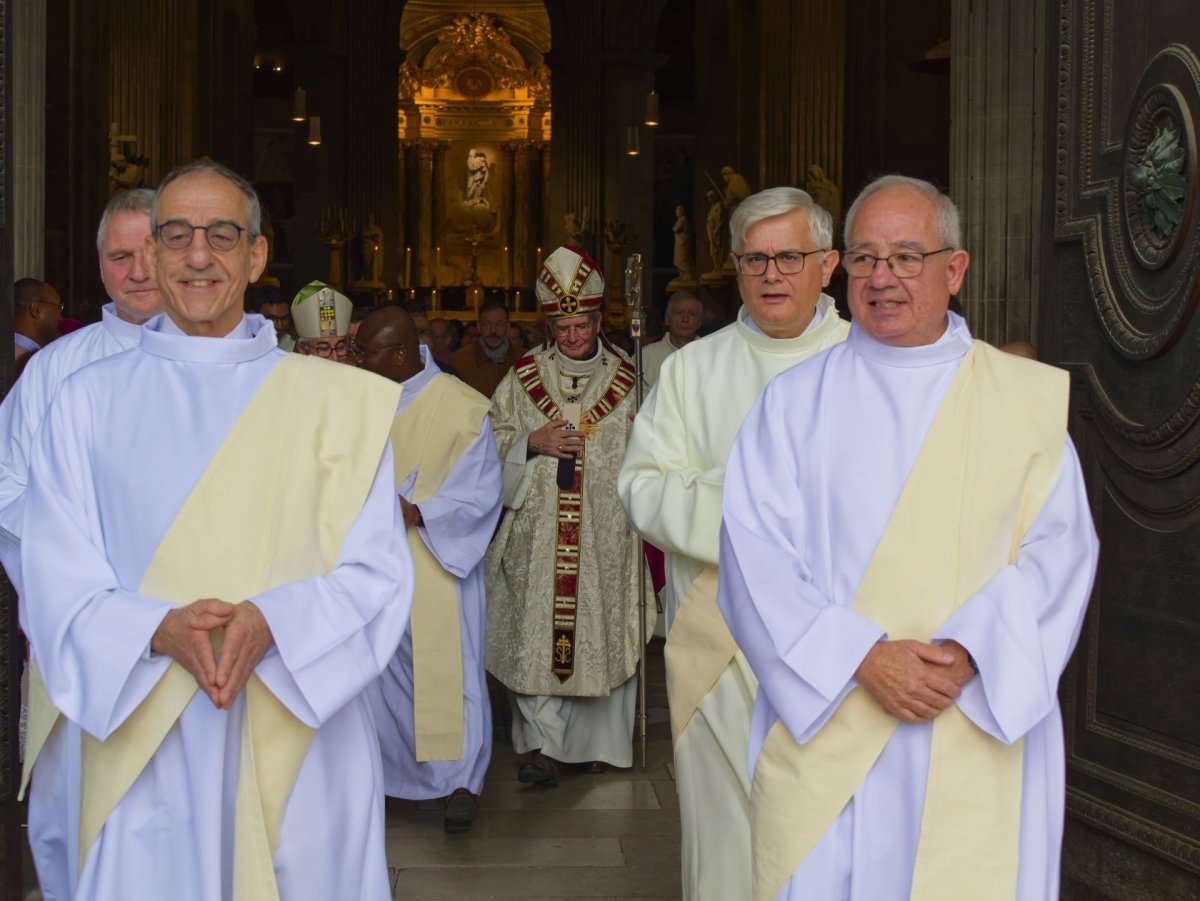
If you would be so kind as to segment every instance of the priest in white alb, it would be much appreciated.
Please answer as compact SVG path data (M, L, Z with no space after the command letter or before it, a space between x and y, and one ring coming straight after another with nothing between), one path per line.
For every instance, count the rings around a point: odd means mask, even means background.
M593 259L564 246L546 257L535 288L551 339L545 347L519 360L493 393L491 416L503 467L505 515L484 563L488 598L486 669L508 688L513 705L513 750L526 755L518 773L519 781L547 786L557 784L557 762L577 764L589 772L632 765L632 738L637 692L637 664L646 640L638 631L639 566L645 566L636 536L628 526L615 486L630 431L636 375L629 359L602 339L600 310L604 297L604 280ZM654 606L649 604L647 629L653 628Z
M369 690L383 757L385 789L389 796L413 800L442 799L445 832L468 832L479 811L477 800L491 756L491 714L483 660L486 613L482 560L492 538L501 509L502 484L499 460L488 416L490 401L465 383L440 371L430 349L419 343L416 327L404 309L386 306L370 314L360 325L353 350L359 366L402 385L403 391L391 431L397 496L416 574L411 628L385 671Z
M242 313L243 292L267 262L257 197L248 182L213 161L200 160L169 172L156 192L147 254L168 311L144 325L138 347L95 363L64 381L35 441L24 521L22 564L28 603L21 610L34 657L26 778L31 774L28 835L46 898L296 901L312 898L388 899L391 891L384 852L381 761L370 711L362 692L390 660L407 624L412 567L396 521L388 434L399 390L383 378L278 350L272 324Z
M150 231L150 210L154 193L146 188L120 192L109 201L98 225L97 240L100 273L109 301L102 307L102 320L53 341L30 357L21 377L13 385L0 405L0 560L19 595L23 593L20 576L20 546L25 494L33 439L59 386L69 375L92 362L137 345L142 323L162 311L162 303L153 273L145 262L145 245Z
M745 765L752 705L757 683L720 615L716 598L721 498L728 453L743 418L771 377L845 338L849 325L838 316L831 297L822 293L837 263L831 216L801 190L777 186L746 198L730 217L731 243L743 305L734 324L685 346L665 358L656 387L637 416L617 487L631 522L645 538L666 551L666 665L682 829L682 881L684 898L720 900L747 897L751 883L749 806L750 788Z
M718 605L760 682L749 736L755 897L847 901L955 898L1036 901L1057 897L1065 794L1063 733L1055 689L1079 634L1099 550L1077 458L1067 434L1068 374L1000 351L972 338L963 319L947 310L968 269L954 204L927 182L887 175L866 187L847 214L844 257L853 325L847 341L777 376L748 414L731 452L726 473Z

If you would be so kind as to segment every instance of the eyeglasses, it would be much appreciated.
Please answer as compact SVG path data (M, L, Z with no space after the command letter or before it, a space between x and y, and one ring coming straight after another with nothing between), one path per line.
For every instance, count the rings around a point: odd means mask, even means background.
M922 273L925 263L925 259L929 256L947 252L953 252L956 248L944 247L930 252L904 251L881 257L858 251L848 251L842 255L842 266L850 276L864 278L871 277L878 262L885 261L888 267L897 278L912 278Z
M317 356L328 359L333 358L342 359L348 357L352 351L351 342L342 340L332 344L325 342L319 342L309 341L305 343L305 347Z
M782 275L794 275L803 271L806 256L817 254L825 254L827 250L820 249L806 252L795 250L787 250L774 255L753 252L742 254L733 254L736 261L738 270L741 274L751 276L761 276L765 274L770 262L774 261L778 272Z
M172 250L183 250L191 245L195 230L204 231L208 246L213 250L219 252L227 252L236 247L245 228L231 221L219 221L206 226L193 225L183 220L173 220L156 225L156 234L165 246Z
M556 338L565 338L572 334L578 335L585 334L590 334L596 330L596 323L590 320L584 323L565 326L556 323L552 325L553 333Z

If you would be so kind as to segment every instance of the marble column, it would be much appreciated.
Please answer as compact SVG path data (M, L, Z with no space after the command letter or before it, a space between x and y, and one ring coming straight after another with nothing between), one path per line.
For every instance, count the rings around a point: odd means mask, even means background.
M533 187L531 164L534 150L528 141L518 142L515 151L515 200L513 230L513 279L516 286L532 288L537 273L533 271L536 246L531 239L536 239L537 235L531 235L531 225L533 213L532 193Z
M45 207L46 11L45 0L17 0L12 7L12 75L13 119L12 138L13 242L13 277L44 278ZM65 299L69 301L66 285L57 285Z
M431 142L422 141L415 146L417 175L415 213L417 262L415 284L424 287L432 285L434 224L433 213L433 146Z
M445 237L446 164L445 159L449 144L443 140L432 143L433 156L432 163L432 239L435 246L441 246ZM440 287L446 287L444 272L434 271L436 284ZM443 247L443 255L448 254L448 249ZM436 258L432 266L437 267Z
M960 208L964 244L972 256L961 298L974 335L996 344L1014 340L1037 340L1036 332L1043 191L1044 65L1042 33L1046 0L993 0L985 4L952 4L951 71L951 194Z
M759 3L762 42L760 83L768 88L762 92L759 114L761 118L758 167L761 184L752 184L753 189L782 185L804 187L810 165L821 165L827 177L842 188L845 58L845 0L791 0L787 4Z

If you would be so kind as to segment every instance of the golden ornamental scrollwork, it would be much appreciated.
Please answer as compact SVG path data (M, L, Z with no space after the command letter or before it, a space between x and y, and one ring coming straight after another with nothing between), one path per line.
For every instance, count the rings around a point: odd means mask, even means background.
M542 64L528 65L521 53L512 43L506 31L491 14L482 13L456 16L438 35L437 42L418 66L408 60L399 67L399 93L401 101L409 100L424 91L440 89L453 90L467 97L483 97L495 89L507 90L526 89L534 96L549 96L549 68Z

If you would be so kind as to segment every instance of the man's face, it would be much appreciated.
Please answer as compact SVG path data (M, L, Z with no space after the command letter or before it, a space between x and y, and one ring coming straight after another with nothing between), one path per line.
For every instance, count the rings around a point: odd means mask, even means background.
M792 338L802 334L812 319L822 288L827 286L838 259L837 251L831 251L805 256L803 268L799 273L785 275L780 273L774 260L768 261L764 274L754 276L738 273L738 283L740 296L754 322L767 335L774 338ZM787 251L805 252L817 249L809 237L807 215L801 210L761 220L747 229L741 247L736 249L736 253L774 256Z
M181 177L169 184L159 197L157 210L158 226L175 221L190 226L209 226L218 223L232 223L244 229L232 250L221 252L212 250L203 231L193 231L191 243L185 248L171 251L159 238L153 238L147 243L148 253L167 312L174 323L187 334L215 337L227 335L241 319L244 293L247 285L258 278L266 264L267 242L261 235L253 241L249 239L247 201L238 186L214 173L198 172Z
M489 309L479 315L478 322L480 339L485 346L494 350L502 344L507 336L508 326L508 316L504 310L496 309Z
M879 342L895 346L919 346L934 343L944 333L950 297L958 292L969 262L967 251L957 250L952 253L937 253L925 258L922 271L915 277L898 279L884 260L877 261L869 277L848 276L848 302L855 323ZM883 189L867 198L858 209L846 253L848 260L855 251L883 258L898 252L926 253L943 247L937 231L937 215L933 204L916 190L904 185Z
M60 334L58 325L64 314L63 306L60 295L54 287L48 283L43 283L39 298L36 302L40 315L35 322L37 334L31 337L40 345L44 346L56 339Z
M290 305L282 300L278 302L267 302L260 305L260 314L274 324L278 341L291 331L293 323Z
M599 314L587 314L550 320L549 326L552 338L558 349L563 355L571 359L586 359L594 353L599 324Z
M297 344L297 351L303 355L312 355L342 363L349 362L351 357L350 349L351 343L349 337L328 337L315 339L301 339Z
M411 314L411 319L417 331L419 343L432 349L432 334L431 325L427 317L419 313Z
M435 358L443 359L450 357L450 348L452 337L449 323L445 320L439 319L430 322L430 346Z
M685 343L694 339L701 323L703 308L700 302L693 298L685 298L671 303L664 318L664 322L675 344Z
M154 276L146 261L146 246L151 235L149 216L144 212L133 210L113 214L106 224L103 245L99 253L101 278L109 298L113 301L118 317L126 321L140 324L163 310L163 303Z

